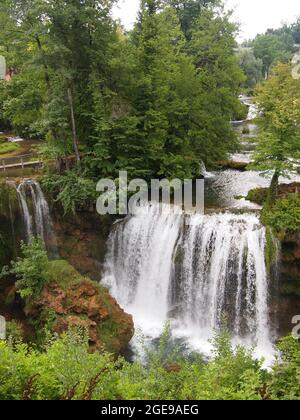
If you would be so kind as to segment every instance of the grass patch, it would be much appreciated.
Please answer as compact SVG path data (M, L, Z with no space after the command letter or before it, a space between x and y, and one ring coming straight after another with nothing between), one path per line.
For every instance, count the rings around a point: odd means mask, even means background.
M14 152L18 150L19 150L20 146L18 143L0 143L0 155L1 155Z
M64 289L68 288L72 284L82 282L83 278L76 270L75 268L70 265L67 261L63 260L57 260L53 261L48 261L47 267L45 271L45 275L47 279L47 283L56 283Z
M119 330L119 326L111 317L104 321L103 321L97 325L97 333L105 347L105 350L109 352L114 353L115 352L116 344L116 338Z

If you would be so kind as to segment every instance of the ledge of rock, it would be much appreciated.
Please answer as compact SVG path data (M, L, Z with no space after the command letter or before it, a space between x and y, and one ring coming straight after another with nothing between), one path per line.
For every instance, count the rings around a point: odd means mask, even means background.
M295 183L285 184L280 184L278 188L278 198L285 198L287 195L292 194L298 194L300 197L300 183L299 183L293 182ZM257 189L250 190L247 197L247 200L251 201L257 204L262 205L266 199L267 197L268 192L268 188L255 188Z
M240 171L246 171L247 167L250 164L246 162L240 162L228 160L224 160L226 161L221 161L217 162L217 163L221 170L222 169L230 169Z

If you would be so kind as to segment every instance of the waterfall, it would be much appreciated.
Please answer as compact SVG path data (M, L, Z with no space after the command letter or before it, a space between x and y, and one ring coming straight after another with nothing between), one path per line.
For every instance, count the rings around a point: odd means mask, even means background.
M259 116L259 110L256 104L252 104L252 102L249 107L247 119L247 121L249 121L253 120Z
M161 329L162 324L165 320L168 309L169 279L173 264L173 255L182 220L180 214L174 214L167 211L161 212L159 206L153 206L142 209L127 222L118 224L116 228L110 237L110 253L107 260L110 274L106 280L112 287L112 293L136 318L148 324L150 328Z
M249 121L253 120L259 116L259 109L257 105L253 103L251 98L243 95L240 96L240 101L249 108L248 109L247 121Z
M14 259L16 256L16 251L17 247L16 242L17 244L16 238L16 234L15 230L13 212L12 205L10 195L8 195L8 203L10 220L12 239L13 249L13 253Z
M203 176L205 178L211 178L215 176L212 173L208 172L205 164L201 159L199 166L199 172L200 176Z
M30 239L33 235L32 218L30 214L27 202L26 191L26 182L22 182L17 188L17 191L21 209L22 210L22 214L25 230L26 237L27 241L30 241Z
M57 250L55 236L53 228L53 223L50 214L49 207L39 183L33 180L25 180L17 186L17 191L24 224L26 238L29 242L33 235L40 237L45 243L50 254L56 254Z
M136 325L146 336L155 338L159 336L167 320L171 321L174 336L185 339L191 347L209 353L209 341L225 315L235 341L257 346L257 354L271 357L272 349L268 307L269 283L265 263L265 255L266 233L257 216L252 214L235 215L231 214L194 215L180 214L165 211L161 212L158 205L152 204L146 209L141 209L133 216L115 225L109 239L104 282L125 310L133 315Z

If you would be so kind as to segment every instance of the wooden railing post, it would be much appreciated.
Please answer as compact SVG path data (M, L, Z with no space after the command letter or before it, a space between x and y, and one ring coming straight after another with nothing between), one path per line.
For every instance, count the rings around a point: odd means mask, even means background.
M0 172L1 170L5 172L9 169L16 168L18 168L23 169L28 166L41 166L43 165L43 161L41 157L39 156L35 156L31 154L26 155L18 156L17 156L9 158L3 159L0 158Z

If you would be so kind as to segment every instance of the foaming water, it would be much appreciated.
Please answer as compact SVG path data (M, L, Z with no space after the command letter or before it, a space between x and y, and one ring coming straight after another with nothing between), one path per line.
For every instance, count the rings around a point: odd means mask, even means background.
M270 185L270 176L265 176L259 172L255 171L247 171L243 172L234 170L226 170L224 171L214 172L214 177L206 180L205 189L206 187L206 203L210 203L211 199L216 207L229 209L236 208L261 209L261 206L246 200L246 197L249 191L255 188L268 188ZM300 182L300 176L295 174L291 174L290 178L280 177L279 183L284 184L288 184L294 182Z
M269 362L274 355L271 337L268 302L269 294L269 283L264 260L266 239L265 230L256 216L251 214L237 215L232 214L192 215L169 211L160 211L159 205L153 204L137 211L135 215L115 225L109 239L104 282L123 308L133 315L136 328L151 340L160 336L166 322L170 321L174 338L184 339L189 348L210 354L210 342L215 330L219 328L225 315L228 321L234 342L257 347L257 355L265 357ZM133 339L133 346L137 347L137 340Z

